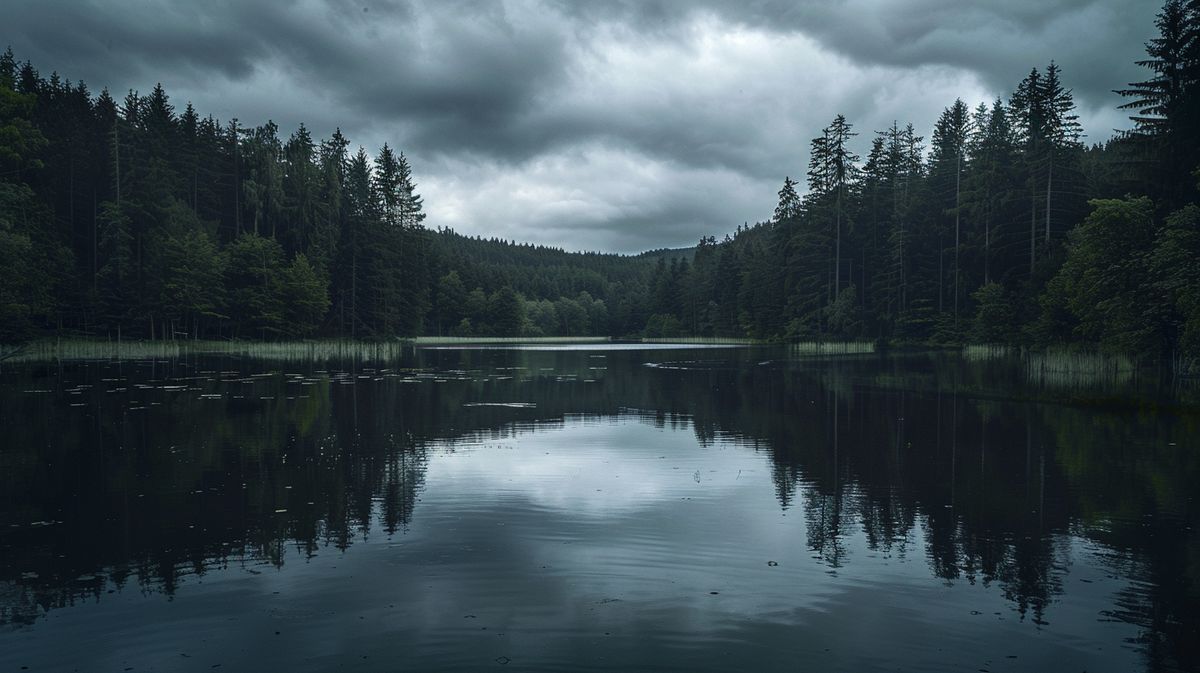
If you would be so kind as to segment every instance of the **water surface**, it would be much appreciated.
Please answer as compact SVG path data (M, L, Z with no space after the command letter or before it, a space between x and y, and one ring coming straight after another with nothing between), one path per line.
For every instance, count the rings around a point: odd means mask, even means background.
M800 357L777 348L617 348L602 345L528 349L419 349L387 361L282 362L209 355L166 360L23 363L0 374L0 670L57 670L668 670L1189 671L1200 667L1200 544L1196 536L1200 417L1187 392L1141 381L1112 386L1036 378L1019 363L935 355Z

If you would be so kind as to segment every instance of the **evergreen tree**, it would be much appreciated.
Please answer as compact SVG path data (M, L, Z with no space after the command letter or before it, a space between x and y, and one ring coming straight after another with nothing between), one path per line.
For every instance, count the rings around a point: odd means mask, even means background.
M321 239L316 232L320 215L320 176L319 167L315 160L316 147L307 128L302 123L283 146L283 173L281 183L282 213L287 225L286 247L294 253L315 248ZM326 260L322 259L318 263L318 269Z
M488 311L492 329L497 336L508 337L520 336L525 321L522 303L519 297L511 287L506 285L492 295L488 302Z
M1035 67L1018 86L1009 103L1016 138L1023 150L1023 160L1027 192L1029 196L1029 276L1033 276L1036 257L1038 190L1040 183L1037 174L1038 163L1044 154L1046 142L1046 108L1041 74Z
M283 201L283 191L281 163L282 147L278 137L278 127L272 121L253 129L244 129L245 140L242 144L242 155L246 168L242 184L245 207L249 209L252 224L251 231L256 235L268 235L272 238L277 238L278 228L282 223Z
M172 206L178 222L155 235L152 244L154 297L153 306L163 324L169 324L169 335L201 338L211 322L224 318L224 257L219 254L215 241L199 227L191 210L180 201Z
M1003 238L1008 230L1007 224L1015 201L1013 197L1016 148L1016 136L1010 125L1010 119L1002 101L997 99L990 108L981 103L974 113L974 132L968 145L968 163L970 170L966 178L966 201L964 205L970 220L982 224L982 284L989 284L998 275L1002 278L1007 265L1002 264L997 275L995 249L999 243L1003 247Z
M136 303L136 273L134 251L134 239L131 220L119 206L112 202L105 202L100 205L99 221L101 266L97 275L98 293L101 300L101 317L109 324L111 333L131 318L132 308Z
M958 324L961 274L960 266L962 211L962 181L966 160L966 146L971 133L971 118L969 108L960 98L950 107L945 109L936 124L933 132L930 165L931 189L940 206L939 211L953 216L953 229L952 306L956 328ZM939 291L938 312L944 311L941 288L945 286L943 270L943 246L940 242L944 228L939 221L938 230L939 236L938 277Z
M1200 162L1196 157L1200 155L1200 4L1183 0L1166 0L1154 24L1160 33L1146 45L1147 58L1137 63L1153 73L1149 79L1131 84L1116 92L1132 100L1119 107L1132 111L1135 125L1132 135L1143 149L1139 159L1155 163L1154 179L1148 185L1167 208L1175 208L1194 197L1196 186L1188 175Z
M1050 246L1052 234L1052 214L1056 209L1053 200L1056 178L1061 184L1070 169L1074 169L1080 148L1079 139L1082 134L1071 91L1063 87L1059 78L1059 67L1052 61L1047 68L1042 84L1042 93L1045 116L1044 126L1046 157L1046 182L1045 225L1044 236L1046 245ZM1057 179L1055 172L1056 165L1059 169Z
M330 307L330 301L326 282L322 274L311 264L302 252L295 256L290 264L282 270L280 282L281 300L285 310L283 327L286 332L295 336L310 336L319 328Z
M435 323L438 335L448 334L451 329L461 321L464 316L464 309L467 293L464 284L456 271L450 271L439 279L435 302Z
M423 206L423 200L416 192L416 187L409 162L402 151L399 157L398 164L398 188L400 196L398 203L400 224L407 229L414 229L420 226L426 215L422 212Z
M251 233L245 233L226 246L226 285L228 289L228 306L229 316L233 323L235 336L258 338L272 337L288 332L282 280L283 249L276 240Z

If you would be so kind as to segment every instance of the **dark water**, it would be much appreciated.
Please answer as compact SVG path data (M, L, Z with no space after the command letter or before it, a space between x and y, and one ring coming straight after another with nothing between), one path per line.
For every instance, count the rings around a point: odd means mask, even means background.
M1181 392L1046 390L1009 362L965 362L954 356L803 358L761 348L661 350L422 350L395 362L284 363L223 358L7 366L0 375L0 670L166 671L457 670L1187 671L1200 669L1200 415Z

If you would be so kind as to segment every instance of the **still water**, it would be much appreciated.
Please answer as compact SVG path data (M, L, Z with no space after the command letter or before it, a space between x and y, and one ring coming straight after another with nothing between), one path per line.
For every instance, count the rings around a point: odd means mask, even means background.
M776 348L574 348L546 349L417 349L391 361L293 361L191 356L173 360L22 363L0 370L0 671L631 670L1188 671L1200 669L1200 406L1188 391L1126 382L1037 379L1020 363L935 354L804 357Z

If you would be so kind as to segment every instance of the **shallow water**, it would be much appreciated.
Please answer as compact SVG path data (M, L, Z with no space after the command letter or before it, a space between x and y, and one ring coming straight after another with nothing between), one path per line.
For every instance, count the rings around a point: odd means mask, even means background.
M388 362L322 361L300 364L205 356L153 361L25 363L0 372L0 670L121 670L669 670L1187 671L1200 668L1199 412L1178 390L1047 388L1016 363L924 355L803 358L777 348L572 348L420 349Z

